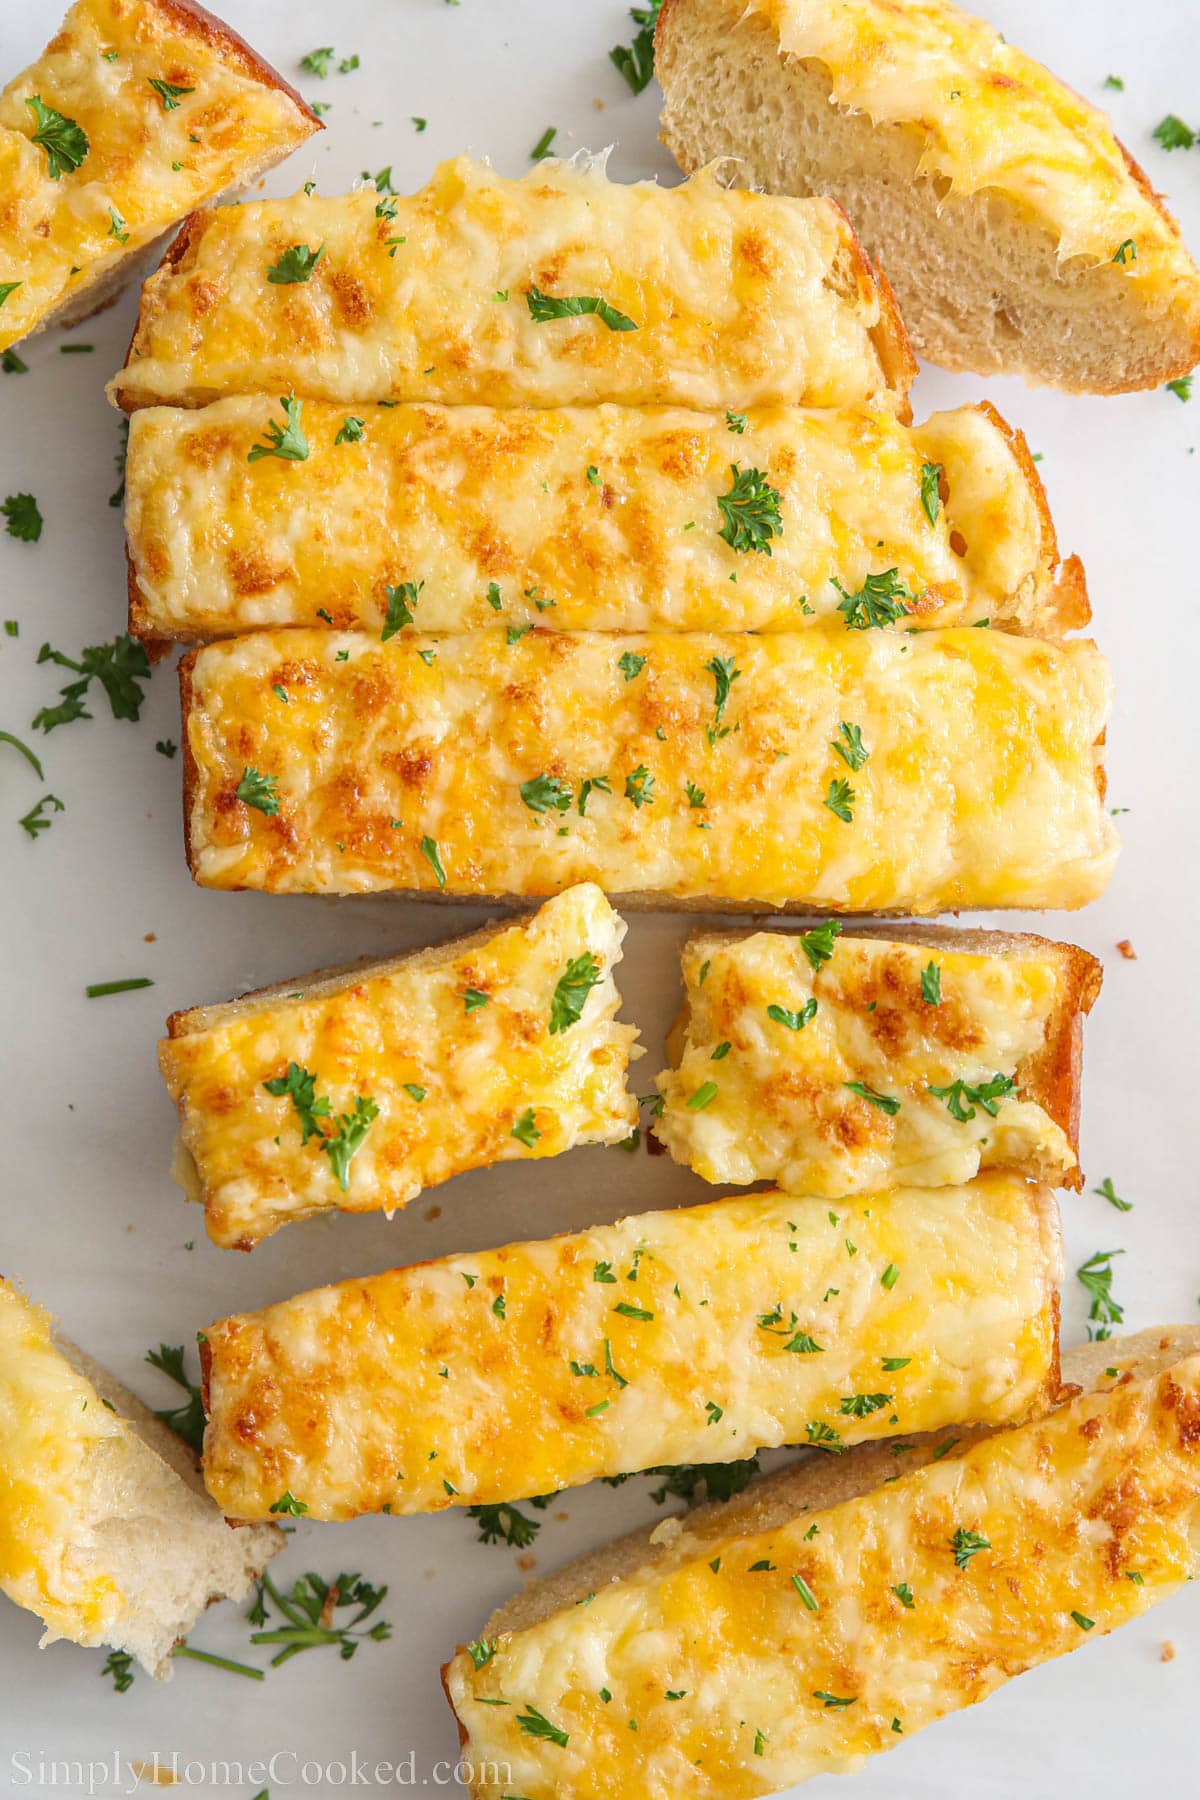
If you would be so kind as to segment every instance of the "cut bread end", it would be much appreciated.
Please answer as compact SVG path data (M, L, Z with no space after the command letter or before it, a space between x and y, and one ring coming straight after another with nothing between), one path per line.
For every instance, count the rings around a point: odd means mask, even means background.
M1179 240L1171 280L1132 279L1130 266L1080 257L1060 259L1057 236L996 187L957 195L945 178L919 173L926 137L916 123L881 124L834 101L828 67L781 53L777 34L761 16L746 12L738 0L663 0L656 42L656 68L665 94L660 138L686 172L718 157L731 158L737 182L769 192L833 197L845 207L870 254L886 268L917 353L949 370L1022 375L1028 382L1076 393L1110 394L1156 387L1187 372L1200 360L1200 276ZM1142 172L1125 152L1129 175L1175 236L1175 227Z

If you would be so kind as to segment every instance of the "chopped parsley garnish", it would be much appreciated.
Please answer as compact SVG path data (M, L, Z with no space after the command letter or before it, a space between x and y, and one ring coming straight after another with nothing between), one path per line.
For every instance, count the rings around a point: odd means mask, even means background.
M277 786L277 777L261 773L247 764L235 790L236 797L246 805L259 811L268 817L276 816L280 810Z
M49 177L57 182L64 173L72 172L81 166L89 151L89 141L85 133L74 120L46 105L38 95L27 99L25 103L33 112L36 128L32 135L32 141L47 151Z
M159 97L163 113L178 109L179 98L195 92L195 87L176 85L157 78L149 78L149 85Z
M1155 140L1164 150L1189 149L1196 143L1197 133L1176 115L1167 114L1155 128L1152 134Z
M975 1107L979 1106L991 1117L996 1117L998 1112L998 1100L1014 1092L1016 1085L1015 1078L998 1073L985 1083L975 1086L958 1079L944 1087L929 1086L927 1091L935 1097L944 1100L952 1117L961 1122L969 1122L976 1117Z
M36 841L39 835L50 829L52 822L50 817L45 816L45 810L48 806L54 813L62 813L65 809L65 805L57 796L47 793L17 822L32 840ZM0 733L0 737L7 737L9 734Z
M845 1448L841 1435L835 1428L824 1422L809 1422L806 1427L806 1441L808 1445L825 1451L831 1454L840 1454Z
M965 1569L973 1556L985 1550L992 1550L992 1545L987 1538L973 1531L960 1527L955 1532L950 1544L953 1551L955 1564L960 1569Z
M404 627L415 622L413 609L417 604L424 582L407 581L393 586L385 586L387 604L385 621L381 631L381 642L386 642Z
M860 590L852 594L847 592L836 578L831 578L832 584L841 596L837 611L843 615L848 629L864 630L883 627L907 615L908 609L904 603L916 598L897 577L896 567L879 574L869 574Z
M1111 1177L1105 1177L1100 1185L1091 1191L1098 1196L1105 1198L1113 1207L1122 1212L1133 1210L1133 1203L1127 1201L1117 1194L1114 1188Z
M322 1137L323 1133L319 1120L330 1117L332 1111L330 1099L324 1096L318 1098L316 1094L316 1076L295 1062L289 1062L285 1076L269 1079L263 1083L264 1089L274 1097L289 1097L302 1126L302 1145L306 1145L312 1136Z
M814 1613L819 1612L819 1604L811 1588L802 1576L793 1572L790 1578L793 1586L800 1597L807 1610Z
M845 1082L842 1085L889 1116L895 1116L900 1110L901 1102L899 1098L880 1093L865 1082Z
M85 996L89 998L108 996L152 987L155 983L151 978L137 977L90 984L85 987Z
M586 806L588 798L593 791L611 795L611 787L607 777L601 777L586 778L581 784L578 802L578 812L581 817L586 816Z
M288 1489L281 1497L270 1505L269 1509L270 1513L279 1515L302 1516L309 1511L307 1504L295 1498Z
M773 1003L767 1006L767 1016L773 1021L793 1031L798 1031L804 1028L816 1014L818 1004L816 998L809 998L802 1007L794 1011L786 1009L780 1005Z
M1105 79L1104 88L1119 91L1124 91L1125 85L1123 78L1110 73Z
M769 482L764 472L754 468L743 470L735 462L730 465L731 486L728 492L717 496L717 503L723 522L718 535L736 551L772 554L771 540L782 535L781 495Z
M885 1407L893 1404L893 1395L889 1393L877 1393L865 1394L858 1393L840 1398L839 1411L842 1415L858 1418L864 1418Z
M532 1737L549 1741L563 1748L569 1743L569 1733L554 1725L536 1706L529 1705L525 1712L517 1715L517 1723L522 1731Z
M83 648L77 661L69 658L46 643L41 646L37 659L38 664L50 662L77 672L78 679L60 689L61 700L57 706L41 709L35 716L32 727L48 732L60 725L94 716L85 709L84 701L92 679L98 679L107 694L113 718L137 721L144 696L139 683L150 676L150 665L142 645L124 635L119 635L110 643Z
M257 1623L267 1621L265 1602L267 1597L288 1623L251 1633L251 1643L279 1645L278 1653L270 1660L274 1668L298 1653L320 1647L336 1647L343 1662L352 1659L361 1641L386 1641L391 1635L391 1626L382 1620L365 1630L366 1622L377 1610L388 1592L387 1586L376 1588L354 1573L342 1573L332 1583L312 1571L296 1581L285 1596L275 1586L268 1571L261 1578L256 1606L248 1616ZM339 1625L333 1617L336 1608L353 1607L358 1609L345 1625ZM280 1502L278 1510L308 1511L300 1502L287 1509Z
M570 784L561 777L548 775L543 773L520 784L520 795L525 805L534 812L541 814L551 811L562 814L571 806L572 794Z
M644 1472L665 1477L662 1487L651 1491L651 1500L660 1505L668 1494L681 1498L689 1505L695 1504L702 1489L709 1500L726 1502L744 1489L759 1470L758 1458L756 1454L749 1458L726 1463L704 1464L689 1464L654 1468Z
M332 45L315 49L302 57L299 64L301 70L323 80L328 76L330 63L335 53Z
M653 803L655 778L644 765L640 765L626 777L624 794L639 810L644 805Z
M1118 247L1112 258L1112 262L1124 266L1137 259L1137 252L1136 241L1132 239L1125 239Z
M687 1110L700 1111L705 1109L717 1095L719 1091L718 1084L710 1080L705 1082L691 1094L685 1103Z
M549 1032L554 1035L565 1031L579 1020L590 991L602 981L603 977L599 961L592 952L588 951L570 961L555 987L551 1002Z
M800 934L799 940L800 946L813 970L817 971L831 958L835 941L841 930L840 922L831 919L819 926Z
M475 1669L482 1669L495 1655L498 1647L496 1642L483 1639L479 1639L468 1645L467 1649Z
M634 96L640 94L654 76L654 43L655 27L662 0L649 0L648 5L631 7L629 16L638 29L630 46L615 46L609 53L610 60L624 79Z
M34 495L26 493L18 493L7 497L0 505L0 513L5 518L7 534L18 540L31 543L39 540L43 530L43 519Z
M418 1105L426 1099L427 1090L415 1083L402 1083L402 1087Z
M532 1544L540 1529L540 1522L530 1518L514 1505L507 1503L472 1505L467 1510L468 1515L480 1525L479 1538L482 1543L504 1542L515 1548L522 1549Z
M177 1434L198 1456L202 1453L205 1424L205 1414L200 1387L189 1380L185 1371L183 1346L160 1345L157 1351L150 1351L145 1358L146 1362L163 1372L189 1395L187 1401L174 1409L156 1410L155 1416Z
M1094 1628L1095 1621L1077 1610L1072 1610L1070 1616L1074 1623L1083 1631L1087 1632Z
M417 133L423 133L427 127L427 119L423 117L415 115L410 115L410 119Z
M440 890L446 887L446 875L441 860L437 841L430 836L426 836L421 839L420 849L433 871Z
M277 263L268 265L267 278L269 283L275 285L289 285L303 283L309 280L316 265L324 253L325 247L323 242L315 251L305 244L294 244L282 253Z
M9 282L0 282L0 308L2 308L12 294L24 284L20 281L11 281ZM20 372L26 372L23 368Z
M744 434L747 422L747 414L739 413L726 409L725 420L728 429L735 434L740 435Z
M529 154L532 162L536 162L542 160L551 154L551 146L557 134L557 127L549 126L543 133Z
M1113 1299L1111 1292L1112 1275L1111 1258L1124 1253L1124 1250L1111 1250L1094 1253L1076 1272L1077 1277L1090 1297L1089 1320L1089 1338L1093 1341L1105 1341L1111 1336L1110 1325L1123 1322L1123 1307Z
M124 245L128 242L129 236L125 221L117 211L110 205L108 209L110 220L110 227L107 235L115 238L119 244Z
M1185 402L1190 401L1193 376L1188 374L1167 382L1166 389L1177 397L1180 401Z
M653 1312L627 1302L621 1301L611 1309L622 1316L644 1322L652 1321L654 1317Z
M0 374L20 374L29 372L29 366L11 347L0 353ZM0 284L0 307L5 296L20 284ZM127 429L128 420L124 421Z
M302 401L293 395L280 397L287 424L282 428L277 421L269 421L264 428L264 434L268 441L264 444L255 444L248 453L247 461L252 463L265 457L276 457L282 460L293 461L308 460L309 446L301 425Z
M611 1263L607 1261L597 1261L593 1267L593 1281L606 1284L616 1283L617 1277L612 1271Z
M512 1126L510 1135L531 1149L542 1135L536 1126L534 1108L528 1107Z
M646 664L647 657L626 651L618 660L618 666L627 682L632 681L639 674Z
M839 724L837 736L832 741L832 748L853 772L858 772L869 758L870 753L863 744L861 730L857 725L844 721Z
M936 525L939 512L940 500L939 484L943 473L943 466L937 463L925 462L922 466L920 478L920 499L922 508L931 526Z
M464 1009L467 1014L487 1005L490 1001L491 996L487 993L469 986L463 993Z
M838 1696L824 1690L813 1690L813 1697L822 1701L825 1708L843 1710L856 1703L857 1696Z
M357 442L361 440L365 427L365 420L352 415L347 415L337 433L334 440L335 445L351 442Z
M910 1585L904 1581L891 1587L892 1592L906 1609L912 1610L916 1604Z
M888 1292L894 1288L899 1278L900 1272L898 1266L890 1262L881 1276L881 1284Z
M848 780L844 778L835 778L830 781L828 790L823 802L824 806L843 822L853 823L853 805L856 797L855 792Z
M928 1005L937 1006L941 1004L941 971L939 965L932 961L921 972L921 993L923 1002Z
M348 1188L349 1164L362 1145L372 1122L378 1117L379 1108L372 1099L356 1095L351 1112L338 1115L334 1134L322 1138L321 1149L328 1155L331 1167L341 1189L344 1193Z
M131 1653L123 1651L111 1651L100 1672L101 1677L112 1677L114 1689L117 1693L125 1693L132 1685L135 1678Z
M912 1360L911 1356L898 1357L897 1356L881 1358L881 1367L884 1372L893 1372L901 1370L909 1365ZM895 1265L889 1265L889 1269L895 1267Z
M690 809L702 809L706 807L706 795L698 786L689 779L685 783L685 790L688 800Z
M706 729L710 747L728 734L731 728L722 726L722 721L733 684L743 673L736 667L734 657L713 657L705 665L705 669L712 675L714 682L714 723Z
M595 315L612 331L629 331L637 329L635 322L599 296L574 296L556 297L546 295L534 284L525 295L532 320L538 323L586 315Z

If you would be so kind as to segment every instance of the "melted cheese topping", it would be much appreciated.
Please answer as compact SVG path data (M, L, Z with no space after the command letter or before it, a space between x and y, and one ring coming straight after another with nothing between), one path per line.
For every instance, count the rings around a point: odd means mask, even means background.
M623 1086L635 1029L614 1023L620 1000L613 977L625 928L598 888L583 884L552 900L531 918L477 940L371 968L306 997L303 977L290 984L293 990L215 1010L159 1044L160 1068L180 1112L182 1141L198 1174L209 1236L223 1246L249 1248L284 1224L328 1209L391 1211L459 1172L504 1160L552 1156L580 1144L627 1138L637 1121L636 1103ZM263 1083L285 1076L291 1062L314 1074L317 1094L331 1099L330 1125L362 1095L379 1109L348 1169L345 1193L316 1137L306 1143L290 1096L271 1096ZM596 977L577 1019L563 1027L552 1009L557 985L584 955ZM516 1121L531 1113L538 1136L530 1144L512 1135Z
M677 1066L656 1078L666 1107L654 1130L675 1157L712 1183L775 1180L788 1192L849 1196L893 1180L928 1187L969 1180L982 1167L1005 1167L1058 1184L1077 1168L1067 1133L1022 1089L1025 1065L1045 1050L1047 1030L1063 1000L1064 966L1055 956L983 956L873 939L841 937L830 959L814 970L797 935L758 933L742 940L694 937L682 953L687 995L686 1035ZM998 1074L1019 1080L1015 1093L993 1102L995 1117L981 1104L959 1099L959 1119L932 1089L988 1083ZM940 979L940 1004L924 1001L921 973L932 965ZM899 1105L890 1112L847 1087L855 1082ZM708 1081L719 1090L701 1110L688 1104Z
M269 84L241 47L199 30L186 11L138 0L77 0L42 58L0 93L0 284L21 284L0 306L0 349L25 336L61 303L106 277L123 257L131 256L198 205L282 156L319 127L286 88ZM88 151L79 167L51 180L47 150L31 141L38 123L27 101L33 95L77 124L88 138ZM152 79L190 92L159 96Z
M963 407L910 430L885 409L809 412L773 406L730 417L671 409L569 408L548 412L428 407L366 408L359 439L345 442L345 408L309 401L300 413L310 455L301 463L247 459L272 412L263 397L235 397L194 412L152 407L133 416L126 467L126 532L136 584L131 623L145 637L205 639L267 625L379 626L386 617L388 586L408 580L421 588L417 615L425 630L457 632L505 621L564 630L790 629L837 612L841 588L857 593L869 576L893 568L915 601L910 613L924 624L974 624L981 619L1036 631L1059 623L1051 580L1056 558L1038 485L988 410ZM731 488L730 462L761 468L779 493L783 530L768 556L739 554L723 538L718 498ZM945 498L921 502L931 463L942 468Z
M92 1644L100 1643L123 1611L124 1599L113 1577L86 1555L75 1554L81 1533L77 1497L90 1478L87 1467L99 1447L109 1444L120 1450L129 1428L104 1405L92 1385L53 1347L50 1316L0 1279L0 1588L10 1599L40 1615L52 1635Z
M835 100L882 125L908 124L920 132L924 146L919 172L943 180L961 196L997 189L1055 236L1061 261L1077 256L1107 266L1124 240L1134 239L1138 254L1119 271L1129 280L1154 286L1195 285L1196 273L1175 227L1134 180L1108 120L1022 51L1005 42L989 24L939 0L748 0L778 35L781 53L825 64Z
M440 639L305 631L259 633L204 648L189 659L186 736L191 864L202 886L300 892L437 891L439 864L448 894L548 894L585 879L607 889L754 906L796 903L822 910L934 912L967 906L1079 906L1103 890L1116 854L1115 832L1100 799L1097 744L1109 705L1108 668L1089 642L1060 646L972 628L903 635L838 627L789 634L616 636L531 632L510 644L502 630ZM831 784L848 775L832 744L843 720L858 724L870 758L852 778L851 823L825 805ZM270 818L236 798L247 767L277 780L278 813ZM547 775L565 809L533 810L520 789ZM731 683L718 717L716 666ZM646 659L631 679L622 657Z
M818 1426L843 1443L966 1422L1012 1423L1045 1406L1057 1381L1057 1230L1052 1197L1011 1177L987 1176L966 1189L882 1192L838 1217L822 1202L771 1194L640 1216L591 1232L425 1264L315 1291L208 1330L209 1425L205 1447L206 1484L228 1517L264 1519L285 1489L303 1501L311 1518L341 1519L387 1507L395 1514L510 1500L655 1465L729 1460L806 1437ZM905 1357L903 1369L881 1373L886 1358Z
M710 170L673 189L608 183L601 164L541 163L517 181L463 158L442 164L429 185L414 196L383 199L372 188L337 198L305 197L218 209L203 216L179 265L163 269L148 282L129 364L113 385L125 408L161 401L195 405L228 393L285 393L349 403L395 399L506 406L602 401L719 407L777 401L825 406L889 400L890 381L874 339L897 328L882 319L880 293L842 212L827 200L780 199L723 188ZM635 329L610 329L598 314L535 321L526 297L534 285L549 297L602 300L632 321ZM267 268L296 243L325 249L308 281L270 285ZM902 388L911 380L906 347L892 346Z
M481 1797L517 1792L531 1800L605 1800L618 1792L656 1800L747 1800L823 1773L845 1772L941 1717L982 1699L1009 1678L1133 1619L1200 1573L1196 1544L1200 1470L1200 1357L1190 1357L1155 1377L1084 1396L1041 1421L993 1437L850 1501L755 1534L722 1536L719 1518L701 1535L684 1526L659 1559L522 1632L501 1635L482 1669L461 1650L447 1670L448 1693L465 1729L464 1757L479 1773L471 1791ZM521 1727L536 1707L558 1735L554 1740ZM987 1546L955 1556L959 1532L978 1534Z

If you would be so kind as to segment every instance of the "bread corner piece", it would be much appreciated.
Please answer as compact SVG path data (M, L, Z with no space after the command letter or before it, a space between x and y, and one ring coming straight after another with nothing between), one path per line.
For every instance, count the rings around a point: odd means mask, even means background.
M948 369L1021 374L1029 382L1075 392L1114 393L1153 387L1186 373L1200 358L1200 276L1176 225L1101 113L980 20L941 0L904 8L886 0L664 0L657 33L656 67L664 92L661 138L686 171L722 156L737 158L734 180L771 192L835 197L845 208L869 251L887 270L917 352Z
M1012 1430L863 1446L837 1458L816 1455L749 1486L740 1496L643 1530L527 1586L442 1671L479 1798L517 1792L534 1800L588 1800L610 1793L670 1792L675 1800L736 1800L856 1766L937 1719L986 1697L1012 1675L1063 1654L1135 1617L1200 1574L1200 1327L1169 1327L1085 1346L1064 1359L1064 1403L1043 1418Z
M0 1591L41 1618L46 1628L43 1644L64 1638L88 1647L104 1645L131 1655L160 1680L173 1674L171 1652L210 1603L240 1598L286 1540L271 1524L232 1530L205 1492L189 1448L130 1393L67 1342L54 1338L50 1316L8 1281L0 1278Z
M191 0L77 0L37 63L8 82L0 97L0 350L51 323L72 324L110 303L129 281L148 272L167 233L199 205L254 182L322 126L309 105L234 30Z

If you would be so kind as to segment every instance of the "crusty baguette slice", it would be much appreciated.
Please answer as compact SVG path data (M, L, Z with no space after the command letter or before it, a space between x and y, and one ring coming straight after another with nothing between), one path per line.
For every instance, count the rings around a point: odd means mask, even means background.
M249 634L190 653L182 662L185 816L190 867L201 886L292 892L417 891L454 896L544 896L584 879L655 905L875 913L1018 906L1080 906L1103 889L1116 854L1116 834L1102 802L1101 737L1109 701L1108 668L1088 641L1054 644L973 628L905 634L845 627L839 624L795 633L614 635L503 630L437 638L292 630ZM852 776L833 748L845 721L858 726L870 757Z
M738 413L605 406L547 411L421 406L346 408L309 400L300 412L310 455L283 471L275 458L248 459L274 404L257 395L232 397L200 409L146 408L132 417L124 485L131 631L141 639L197 641L264 626L381 627L395 583L412 582L423 629L456 632L503 622L561 629L793 629L835 615L843 595L890 568L913 596L912 616L924 626L986 623L1051 637L1088 622L1087 597L1077 558L1060 565L1045 494L1024 442L987 404L936 414L920 427L906 428L887 407L824 411L769 406ZM729 490L731 459L765 470L778 493L783 529L768 555L741 556L723 536L719 497Z
M182 1121L177 1166L191 1197L203 1200L209 1238L227 1248L248 1249L287 1223L327 1211L392 1211L457 1173L516 1158L533 1161L587 1143L613 1143L629 1136L637 1121L637 1104L624 1085L637 1031L615 1021L620 1002L614 976L626 927L595 884L579 884L523 919L391 959L297 978L235 1001L173 1014L158 1062ZM338 1141L340 1119L367 1100L374 1110L357 1149L345 1165L324 1150ZM326 1113L303 1116L305 1084Z
M311 108L236 32L191 0L77 0L39 61L0 92L0 291L15 283L0 305L0 350L51 323L70 324L111 302L126 283L150 267L166 233L204 201L254 182L321 126ZM35 97L84 135L67 134L79 164L64 167L33 139L40 115L29 103Z
M723 156L737 158L733 179L770 191L836 197L890 277L918 353L950 369L1022 374L1028 381L1076 392L1112 393L1155 386L1187 372L1200 357L1200 276L1172 219L1102 115L984 23L944 0L904 6L883 0L663 0L655 60L665 96L661 136L686 171Z
M825 1200L766 1193L629 1218L588 1232L431 1262L317 1290L210 1326L202 1346L208 1424L204 1459L207 1487L227 1517L265 1519L286 1489L314 1519L344 1519L366 1512L419 1513L462 1504L501 1503L664 1464L737 1461L766 1446L819 1440L832 1445L971 1422L1014 1423L1045 1410L1058 1394L1058 1290L1062 1265L1057 1208L1050 1190L994 1173L959 1188L879 1190L834 1213Z
M672 1066L656 1077L664 1108L653 1129L676 1159L713 1183L773 1181L789 1192L844 1197L890 1182L930 1186L969 1180L982 1168L1006 1168L1051 1184L1081 1187L1077 1153L1083 1019L1100 991L1102 967L1086 950L1033 935L929 928L855 929L831 938L828 925L811 934L699 932L682 949L685 1003L667 1042ZM696 1093L716 1089L703 1107L694 1105Z
M842 210L829 201L797 201L731 192L709 170L677 188L608 182L602 160L544 161L515 181L462 157L441 165L428 186L415 195L382 197L372 188L336 198L302 196L195 214L145 288L129 361L109 390L125 410L156 403L199 405L226 394L287 393L349 405L385 400L544 407L605 401L718 408L775 402L824 406L872 402L908 415L906 395L916 368L889 289L864 256ZM308 280L282 287L268 281L268 267L297 242L324 249ZM556 312L556 302L580 300L588 307Z
M725 1507L709 1506L630 1536L539 1581L491 1617L471 1651L460 1649L443 1673L478 1800L508 1792L539 1800L597 1800L614 1793L670 1792L674 1800L746 1800L823 1773L844 1772L931 1722L985 1697L1012 1675L1060 1655L1138 1615L1200 1573L1200 1328L1181 1326L1088 1346L1064 1359L1064 1375L1086 1390L1035 1423L997 1433L864 1446L835 1459L813 1457L749 1487Z
M271 1523L233 1532L206 1494L189 1448L129 1392L72 1345L53 1339L50 1318L10 1283L0 1278L0 1590L44 1620L46 1643L62 1637L87 1646L105 1645L134 1655L149 1672L163 1679L172 1673L171 1651L210 1603L242 1598L266 1563L284 1546L284 1535Z

